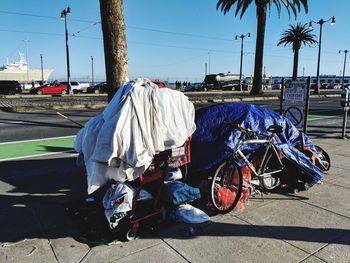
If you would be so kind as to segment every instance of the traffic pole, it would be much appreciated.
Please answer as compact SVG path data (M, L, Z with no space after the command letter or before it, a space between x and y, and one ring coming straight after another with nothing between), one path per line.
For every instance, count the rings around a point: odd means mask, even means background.
M303 132L305 135L307 132L307 123L309 108L310 93L311 81L311 77L309 76L307 80L306 94L305 105L304 119Z

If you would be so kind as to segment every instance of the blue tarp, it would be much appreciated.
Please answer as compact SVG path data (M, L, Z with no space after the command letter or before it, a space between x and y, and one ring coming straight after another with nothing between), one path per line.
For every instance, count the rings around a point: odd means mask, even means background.
M283 131L277 134L279 140L276 147L281 150L288 159L294 161L309 177L308 181L312 183L319 182L323 176L323 172L311 162L308 157L296 148L302 144L301 135L297 128L286 118L275 112L266 108L251 104L235 103L225 103L222 104L200 109L196 111L196 130L192 137L191 144L191 163L189 167L191 173L196 174L207 171L213 168L229 157L236 149L241 132L239 130L230 128L225 122L241 124L243 128L248 128L252 130L268 133L266 129L272 125L278 125L282 127ZM256 150L263 145L249 145L242 149L245 154ZM305 146L309 147L316 153L315 147L309 138L305 135Z

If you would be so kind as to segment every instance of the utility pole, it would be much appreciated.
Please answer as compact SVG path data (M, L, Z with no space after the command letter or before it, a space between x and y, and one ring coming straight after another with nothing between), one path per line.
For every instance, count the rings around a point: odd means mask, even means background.
M320 60L321 52L322 36L322 32L323 24L329 21L331 21L331 25L334 25L335 23L335 18L334 16L326 20L321 19L317 22L312 20L309 22L309 28L312 29L312 23L315 23L320 25L319 41L318 44L319 44L318 53L317 72L317 77L316 75L317 80L316 89L315 87L314 94L319 94L321 84L320 81Z
M67 70L67 92L68 94L72 94L71 86L70 81L70 72L69 53L68 39L67 20L67 15L68 17L71 13L70 7L68 5L68 7L61 11L61 20L64 20L65 30L65 34L66 52Z
M346 139L346 134L347 120L349 105L349 90L344 85L345 74L346 64L347 54L350 50L339 50L339 54L344 53L344 62L342 80L342 97L344 108L343 122L342 133L342 138L345 139Z
M43 66L43 56L44 55L40 54L41 66L41 79L43 83L44 81Z
M93 60L93 56L91 56L91 64L92 78L92 82L91 86L94 86L94 71Z
M246 37L250 38L251 34L249 33L245 34L247 35L241 34L242 35L237 35L235 36L235 40L238 40L239 37L241 40L241 50L240 61L240 65L239 82L239 88L241 92L242 90L242 73L243 57L243 41L245 37Z
M344 53L344 63L343 68L342 83L342 89L344 89L345 72L346 67L347 53L350 52L350 50L339 50L339 54Z
M28 61L28 44L29 40L26 39L22 41L25 43L26 56L25 54L26 67L27 83L29 83L29 76Z

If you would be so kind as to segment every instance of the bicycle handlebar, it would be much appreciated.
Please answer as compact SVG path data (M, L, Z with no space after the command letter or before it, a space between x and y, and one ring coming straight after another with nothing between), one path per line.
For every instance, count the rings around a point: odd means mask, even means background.
M230 127L235 128L239 130L243 133L249 136L262 136L271 137L271 135L269 134L258 131L254 131L248 128L243 128L240 124L228 122L224 122L224 123L229 125Z

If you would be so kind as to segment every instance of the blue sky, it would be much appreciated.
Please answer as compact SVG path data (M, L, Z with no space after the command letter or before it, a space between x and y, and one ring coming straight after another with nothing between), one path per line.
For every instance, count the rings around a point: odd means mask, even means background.
M256 18L254 4L249 8L243 18L235 17L233 11L225 15L216 9L217 0L124 0L124 9L127 35L130 79L140 76L176 81L174 80L200 81L204 78L206 62L210 73L226 72L239 73L240 55L240 41L234 41L235 35L251 33L252 37L244 39L243 74L247 76L253 75L256 34ZM25 52L25 41L27 41L27 51L30 68L40 68L40 54L44 54L44 68L53 68L54 72L51 78L62 79L66 77L66 63L64 29L63 21L59 19L61 10L70 5L72 13L68 20L69 34L76 34L69 37L71 72L72 79L91 80L91 56L94 56L94 78L102 81L105 77L103 44L98 0L63 0L59 1L45 0L0 0L0 31L2 40L0 46L0 64L6 63L7 57L11 63L18 59L18 50ZM332 27L329 22L323 25L321 64L320 70L321 74L339 75L343 67L344 55L337 54L339 50L350 49L349 18L350 0L309 0L309 11L307 15L302 9L295 20L293 15L289 20L287 12L283 10L279 19L276 10L273 6L267 19L264 56L265 74L276 76L288 76L292 74L293 53L290 47L276 47L282 32L288 28L289 24L308 23L311 19L317 21L335 16L336 24ZM316 75L317 57L318 48L315 46L311 48L305 46L300 53L299 76L304 72L305 76ZM314 24L314 33L318 39L320 25Z

